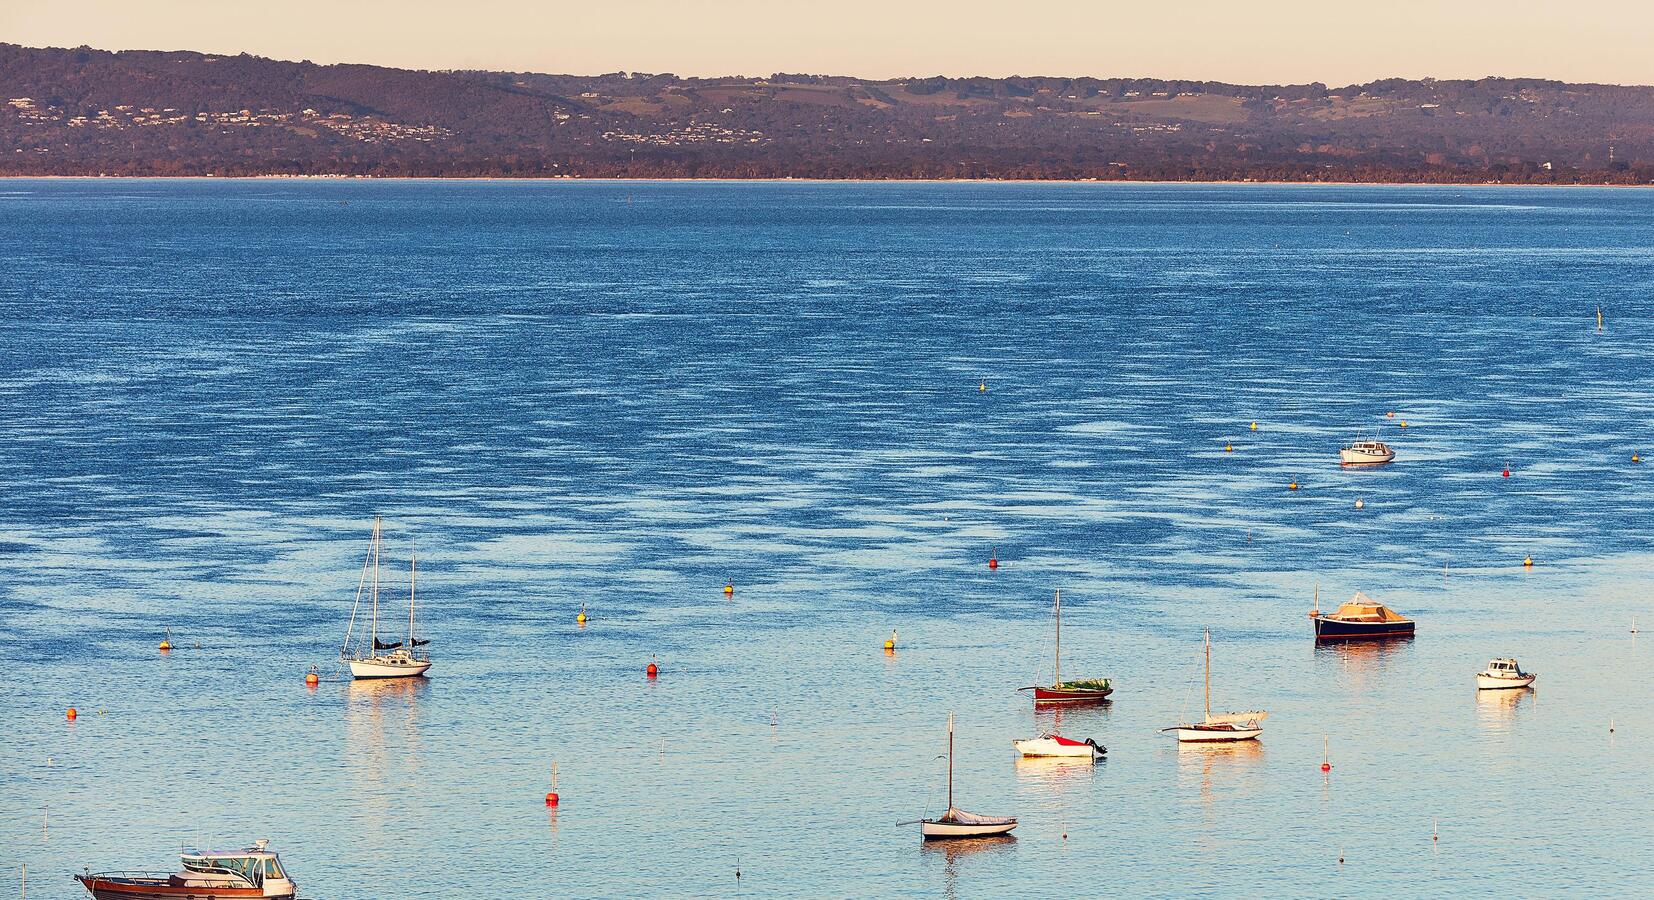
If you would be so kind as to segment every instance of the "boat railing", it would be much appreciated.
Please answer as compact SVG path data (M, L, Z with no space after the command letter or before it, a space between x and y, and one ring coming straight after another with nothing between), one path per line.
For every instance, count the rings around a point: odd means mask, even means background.
M91 872L82 873L78 877L107 881L126 881L169 880L176 872L131 871L123 870L121 871Z

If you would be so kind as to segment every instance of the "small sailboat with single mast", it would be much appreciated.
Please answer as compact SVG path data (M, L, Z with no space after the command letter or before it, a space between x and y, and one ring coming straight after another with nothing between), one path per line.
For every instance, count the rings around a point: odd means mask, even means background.
M359 679L405 678L421 676L432 666L428 652L418 649L428 644L430 640L418 640L415 635L415 590L417 571L415 558L410 553L409 609L407 637L405 641L383 641L379 639L380 560L382 551L382 522L380 517L375 517L370 545L341 651L341 659L349 664L353 677ZM368 595L370 609L367 627L358 629L357 622L364 593Z
M1208 630L1204 636L1205 675L1204 682L1204 719L1198 723L1186 723L1161 729L1162 732L1174 731L1180 743L1230 742L1257 739L1263 730L1262 723L1269 714L1261 710L1212 714L1210 700L1211 673L1210 664L1210 635Z
M1064 682L1061 677L1060 643L1061 621L1061 598L1059 589L1055 594L1055 662L1054 683L1049 686L1031 686L1018 689L1022 691L1033 691L1035 704L1060 703L1076 703L1099 702L1107 699L1112 692L1110 679L1083 679Z
M950 712L948 727L948 806L946 812L939 817L920 820L922 840L992 837L1006 835L1018 825L1016 817L998 817L975 814L957 808L953 801L954 718Z

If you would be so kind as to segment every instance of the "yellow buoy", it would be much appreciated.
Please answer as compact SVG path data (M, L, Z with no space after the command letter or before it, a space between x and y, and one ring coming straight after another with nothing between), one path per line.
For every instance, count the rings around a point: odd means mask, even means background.
M1409 426L1406 420L1402 420L1399 424L1399 428L1405 428Z
M1533 562L1531 555L1525 557L1523 561L1523 566L1530 568L1533 566Z
M1252 421L1250 425L1250 430L1255 431L1259 428L1256 421Z
M884 643L883 648L886 652L892 652L896 647L897 632L894 628L891 635Z
M1226 444L1223 451L1228 452L1232 452L1233 449L1231 444L1227 443Z
M732 596L734 592L733 582L731 581L724 586L723 593L727 596Z
M1294 480L1288 485L1289 489L1294 491L1299 489L1299 484Z
M583 604L576 618L577 624L584 625L587 621L586 606Z
M985 382L979 383L979 392L986 392L986 386Z
M1641 462L1639 454L1634 453L1631 459L1632 463L1638 463Z

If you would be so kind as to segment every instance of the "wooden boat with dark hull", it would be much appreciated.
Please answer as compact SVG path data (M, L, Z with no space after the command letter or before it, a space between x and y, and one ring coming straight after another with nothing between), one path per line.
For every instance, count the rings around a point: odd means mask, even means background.
M1317 641L1334 641L1397 638L1411 638L1414 634L1416 623L1358 591L1350 601L1341 605L1336 612L1323 614L1316 607L1310 611Z
M1065 681L1061 680L1060 641L1061 620L1060 615L1060 590L1055 594L1055 671L1053 684L1020 688L1021 691L1032 691L1035 704L1074 703L1098 703L1106 700L1112 692L1110 679L1088 679Z
M181 853L181 870L174 873L121 872L87 873L73 876L95 900L149 900L153 898L178 898L182 900L232 900L236 898L262 898L266 900L295 900L296 886L287 876L276 853L267 849L267 842L259 841L253 847L237 851L218 852L188 851Z

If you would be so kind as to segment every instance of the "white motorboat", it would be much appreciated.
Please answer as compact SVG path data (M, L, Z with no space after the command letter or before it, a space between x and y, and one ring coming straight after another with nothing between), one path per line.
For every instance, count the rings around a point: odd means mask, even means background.
M1359 439L1340 449L1340 460L1342 465L1375 465L1388 463L1394 460L1396 452L1385 443L1377 440Z
M1033 739L1013 740L1013 746L1022 757L1077 757L1092 759L1106 754L1106 748L1096 743L1094 739L1076 740L1049 733Z
M251 847L241 850L221 852L186 850L181 853L180 870L174 873L113 872L73 875L95 900L145 900L149 898L199 898L203 900L229 900L233 898L265 898L269 900L293 900L297 888L284 869L276 853L267 849L268 841L260 840Z
M1514 658L1496 658L1491 660L1486 670L1476 674L1478 690L1495 690L1524 688L1532 685L1537 677L1536 673L1523 672Z
M415 608L416 562L410 554L409 611L407 636L405 641L383 641L378 638L379 616L380 560L382 548L382 522L376 516L370 543L346 635L341 650L341 659L348 663L354 679L408 678L421 676L432 666L428 653L419 649L430 642L415 637ZM357 629L356 625L364 593L369 597L370 614L366 628Z
M1262 723L1269 714L1260 710L1212 714L1210 702L1210 637L1207 631L1204 638L1205 669L1204 706L1205 712L1204 719L1198 723L1186 723L1161 729L1162 732L1171 731L1176 733L1177 740L1181 743L1197 743L1230 742L1257 739L1263 730Z
M985 816L958 809L953 802L953 716L950 712L948 731L948 807L945 813L935 818L920 820L922 840L965 838L976 838L1006 835L1018 825L1016 817Z

